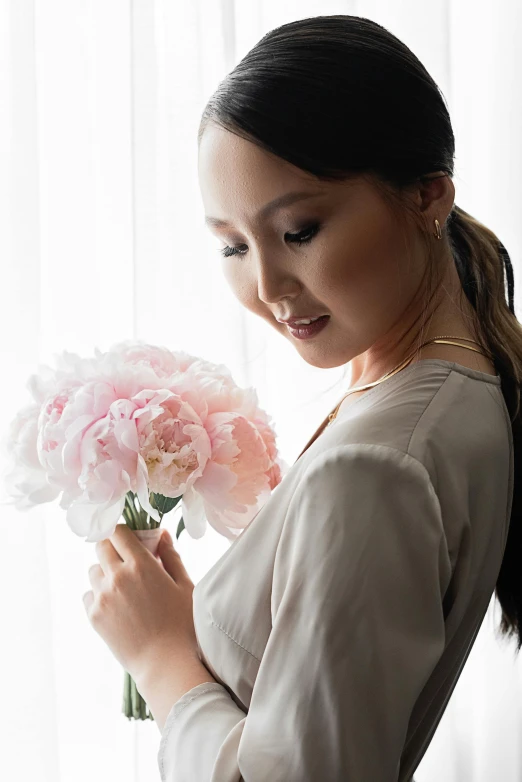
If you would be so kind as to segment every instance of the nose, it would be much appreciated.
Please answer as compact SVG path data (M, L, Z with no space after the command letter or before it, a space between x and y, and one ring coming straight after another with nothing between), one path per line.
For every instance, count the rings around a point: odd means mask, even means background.
M282 299L287 299L299 295L300 286L299 282L295 276L275 254L265 253L258 251L254 263L254 268L257 275L257 287L259 299L266 304L273 304L278 302Z

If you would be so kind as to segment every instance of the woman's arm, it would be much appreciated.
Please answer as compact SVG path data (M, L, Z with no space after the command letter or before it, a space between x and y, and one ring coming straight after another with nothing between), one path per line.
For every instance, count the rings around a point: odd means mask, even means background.
M343 445L322 452L308 467L291 501L276 553L272 587L273 627L261 661L247 716L239 709L221 685L205 685L181 698L178 711L170 713L162 736L158 758L162 782L323 782L327 780L386 782L396 781L411 713L417 699L446 646L442 600L452 573L438 499L424 465L397 449L376 445Z

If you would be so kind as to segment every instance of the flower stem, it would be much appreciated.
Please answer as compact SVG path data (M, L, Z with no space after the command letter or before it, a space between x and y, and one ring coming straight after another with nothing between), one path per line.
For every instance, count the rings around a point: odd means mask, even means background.
M131 492L128 492L126 496L124 511L124 515L127 523L133 530L141 529L140 518L136 509L134 499ZM127 515L125 516L125 511L127 511Z
M124 683L124 693L122 709L124 715L129 719L144 720L149 719L154 720L152 713L148 710L147 705L137 688L136 684L128 672L125 670Z
M123 714L129 719L144 720L149 719L154 720L152 713L148 709L145 701L139 692L135 682L127 671L125 671L122 710ZM134 530L148 529L148 514L144 514L142 508L138 513L132 492L128 492L126 496L123 512L123 516L127 525Z

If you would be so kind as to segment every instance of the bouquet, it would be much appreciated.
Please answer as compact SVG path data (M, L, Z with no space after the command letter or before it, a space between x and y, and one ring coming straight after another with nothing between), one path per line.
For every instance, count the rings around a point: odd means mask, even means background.
M259 407L255 389L242 389L235 384L228 369L180 351L175 352L138 341L120 342L104 353L95 348L95 358L82 358L65 350L57 359L55 369L42 364L26 383L34 401L20 410L9 426L5 448L11 469L4 480L11 504L21 511L60 497L59 506L66 511L66 521L74 533L92 543L112 536L121 517L154 555L163 518L177 506L182 508L175 538L185 529L192 538L203 537L208 523L220 534L233 541L257 514L281 479L288 465L279 458L275 443L275 433L266 414ZM129 674L125 671L123 713L130 719L153 719Z

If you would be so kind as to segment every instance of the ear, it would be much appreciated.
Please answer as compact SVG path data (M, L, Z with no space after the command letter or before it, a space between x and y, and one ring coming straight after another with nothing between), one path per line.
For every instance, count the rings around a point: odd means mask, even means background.
M449 175L442 171L438 171L429 174L421 178L416 199L420 212L424 213L430 228L436 216L442 228L452 210L455 199L455 187L453 181Z

